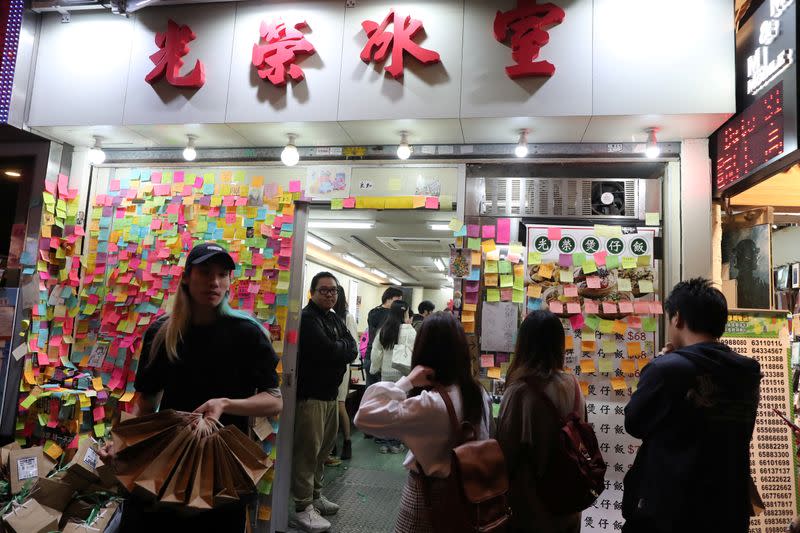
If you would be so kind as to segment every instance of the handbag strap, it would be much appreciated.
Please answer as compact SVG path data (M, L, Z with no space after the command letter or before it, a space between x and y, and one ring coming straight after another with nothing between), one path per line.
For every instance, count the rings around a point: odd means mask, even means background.
M452 431L455 436L456 441L456 445L461 444L461 437L460 424L454 408L454 406L448 392L441 385L437 385L435 389L437 393L441 396L446 406Z
M536 393L546 406L550 408L559 422L564 426L565 418L561 416L558 409L550 398L544 391L544 387L532 376L526 376L524 379L531 389ZM580 418L580 388L576 378L573 375L573 380L575 391L573 403L573 407L571 412Z

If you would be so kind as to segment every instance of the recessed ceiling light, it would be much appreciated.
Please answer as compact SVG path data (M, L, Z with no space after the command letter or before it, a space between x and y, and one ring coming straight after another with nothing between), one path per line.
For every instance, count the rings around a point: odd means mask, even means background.
M13 177L20 177L21 175L21 173L17 171L11 170L7 170L3 172L6 176Z
M440 258L436 258L433 260L434 264L439 271L442 272L446 269L443 262Z

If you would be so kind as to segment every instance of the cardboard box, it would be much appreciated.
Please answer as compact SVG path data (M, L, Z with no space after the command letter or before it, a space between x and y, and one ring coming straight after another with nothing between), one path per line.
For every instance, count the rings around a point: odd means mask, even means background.
M44 470L48 467L44 461L43 447L39 446L30 448L11 450L9 457L10 485L12 494L19 493L27 483L33 483L39 478L46 477L47 471Z
M58 529L59 519L35 500L30 499L18 506L17 506L10 512L2 517L6 531L14 533L48 533Z
M97 466L100 461L98 453L98 444L90 437L80 441L78 449L73 458L68 465L67 472L70 474L75 475L84 479L91 483L99 482L100 478L97 472Z
M9 462L10 452L13 450L21 449L21 446L17 442L13 442L0 448L0 467L4 468L8 468Z
M102 508L95 518L90 524L85 521L70 521L65 524L62 533L103 533L107 531L116 531L116 525L120 515L118 502L111 502L103 508Z
M66 509L75 494L74 488L69 484L59 480L51 478L40 478L32 489L30 498L37 500L41 505L54 510L60 514Z

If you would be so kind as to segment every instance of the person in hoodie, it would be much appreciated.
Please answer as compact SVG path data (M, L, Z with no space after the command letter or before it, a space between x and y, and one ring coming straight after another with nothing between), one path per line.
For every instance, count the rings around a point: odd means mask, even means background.
M625 429L631 436L643 440L638 454L624 481L623 514L626 520L623 533L687 533L717 531L729 533L747 533L749 524L749 487L750 479L749 450L759 399L761 373L758 361L737 354L719 340L725 329L728 311L725 296L707 280L696 278L676 285L664 305L669 320L666 352L644 368L637 388L625 410Z

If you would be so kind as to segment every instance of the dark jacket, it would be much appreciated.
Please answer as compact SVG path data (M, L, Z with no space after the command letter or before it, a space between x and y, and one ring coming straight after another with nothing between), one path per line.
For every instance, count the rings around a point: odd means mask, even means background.
M336 400L339 386L349 363L357 357L358 352L356 343L343 321L333 311L324 311L310 300L308 305L302 310L299 337L297 372L297 400L314 399L326 401Z
M414 328L418 334L420 330L423 322L426 318L420 314L414 314L412 317L412 322L411 324Z
M717 343L699 343L662 356L644 368L636 391L625 409L625 429L630 435L643 441L635 461L624 481L623 516L632 522L649 523L666 532L720 531L747 533L749 524L748 509L749 448L759 400L760 366L756 360L738 355L725 345Z
M365 360L371 360L372 345L376 335L377 331L388 316L391 310L382 306L379 306L372 309L368 314L368 320L367 318L369 336Z

